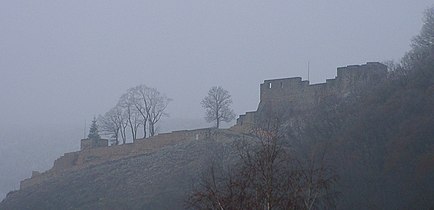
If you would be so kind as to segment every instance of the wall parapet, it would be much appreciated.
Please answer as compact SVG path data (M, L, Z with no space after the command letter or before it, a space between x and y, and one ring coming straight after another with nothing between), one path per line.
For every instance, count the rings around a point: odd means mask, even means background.
M82 151L83 150L95 148L104 147L108 147L108 139L92 139L86 138L88 139L81 139L80 143L80 147Z
M379 83L387 77L387 66L378 62L370 62L360 65L350 65L337 68L337 76L332 79L326 79L326 83L311 84L307 81L299 77L273 79L265 80L260 86L260 101L256 111L247 113L239 116L237 123L233 128L237 130L243 130L242 126L255 124L258 113L268 110L290 109L294 112L303 113L315 107L325 98L333 96L337 98L343 98L347 96L356 89L365 85Z
M69 172L110 161L117 160L124 158L140 155L152 152L163 147L176 144L184 141L193 140L203 140L217 135L220 131L214 128L202 128L204 129L174 131L170 133L162 133L155 136L143 139L138 139L133 143L111 146L96 147L88 148L79 151L66 153L62 156L55 160L52 168L42 173L36 172L32 172L32 177L21 181L20 184L20 189L27 188L44 182Z

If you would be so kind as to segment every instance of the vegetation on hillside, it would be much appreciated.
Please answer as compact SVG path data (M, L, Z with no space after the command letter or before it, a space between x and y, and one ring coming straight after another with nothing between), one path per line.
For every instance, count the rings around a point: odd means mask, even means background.
M402 61L391 68L388 79L383 83L363 88L342 100L327 98L305 121L303 126L294 126L284 120L278 125L287 133L279 139L279 144L275 141L260 144L252 153L241 152L241 160L237 168L225 174L217 173L213 166L209 170L208 175L203 177L200 187L191 194L188 205L196 209L321 209L334 207L334 197L320 196L315 200L309 200L310 196L303 195L304 191L321 192L317 195L335 195L335 191L329 192L336 180L336 189L341 195L336 203L338 209L434 209L434 153L434 7L425 12L424 24L419 35L414 38L411 50L403 57ZM262 124L269 119L275 119L286 116L289 111L282 107L282 110L274 110L273 114L266 113L257 124ZM313 168L309 167L321 156L321 164ZM320 171L323 177L318 177L309 171ZM324 180L319 184L310 183L306 180ZM324 173L335 167L337 174ZM263 136L257 136L260 142L264 142ZM288 152L281 148L291 148Z
M373 87L369 87L355 95L349 97L343 101L335 102L325 101L312 117L307 122L302 134L297 136L300 132L293 131L298 140L308 142L313 145L325 146L330 151L329 158L337 167L339 176L338 189L342 194L338 207L344 209L428 209L434 207L434 162L434 30L434 8L430 8L425 13L424 24L420 34L414 38L411 49L403 58L400 64L397 64L389 74L389 78L383 83Z
M207 122L215 122L215 127L219 129L221 122L229 122L233 120L236 116L234 112L231 108L232 101L231 96L228 91L219 86L213 86L209 91L207 95L201 102L202 107L205 109L205 118Z
M207 209L326 209L330 208L345 209L434 209L434 26L434 7L426 11L422 31L412 42L412 48L389 73L389 77L384 83L368 87L339 101L332 98L326 100L306 119L302 127L293 127L288 123L278 121L274 130L266 129L267 122L259 125L253 136L246 136L228 131L219 139L210 138L202 141L191 140L165 147L158 151L92 166L56 177L43 184L11 193L0 204L0 209L179 209L188 192L192 192L188 198L188 208ZM123 124L112 124L117 141L119 132L123 140L126 126L132 126L131 131L138 131L134 119L142 119L140 110L147 112L145 104L135 104L143 101L128 101L110 113L123 119ZM198 175L206 169L198 188L193 190L189 187L193 180L199 180ZM170 100L164 96L157 94L163 101L160 116L164 115L164 109ZM153 135L153 126L142 126L146 135ZM244 137L248 139L249 144L233 144ZM218 159L223 167L207 167ZM127 115L130 108L138 111L133 115ZM128 92L122 99L132 99ZM268 119L278 120L279 114ZM153 123L147 118L142 123ZM108 128L102 123L103 132Z
M306 161L293 154L290 147L282 143L287 140L287 131L283 130L279 120L269 119L265 125L254 129L252 137L248 141L238 140L237 144L239 161L232 166L211 165L204 173L186 203L188 208L199 209L315 209L329 209L335 207L338 194L335 190L334 185L337 180L336 172L321 158L313 158Z
M91 125L89 130L88 139L96 140L100 140L101 138L99 134L97 122L96 118L94 118Z
M145 85L139 85L127 90L127 92L122 95L115 106L104 114L99 116L98 120L101 126L101 130L105 136L109 136L113 145L119 145L121 140L124 145L127 141L127 137L130 136L133 142L139 138L138 135L141 130L144 138L155 136L158 128L157 125L162 117L168 116L166 109L168 105L172 100L155 88L152 88Z

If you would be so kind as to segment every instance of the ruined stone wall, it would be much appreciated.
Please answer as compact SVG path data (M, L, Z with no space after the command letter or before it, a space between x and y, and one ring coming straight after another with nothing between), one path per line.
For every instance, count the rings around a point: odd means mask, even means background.
M250 112L240 116L237 120L237 124L232 128L235 130L246 130L257 121L260 116L270 112L284 113L291 115L302 115L307 113L321 103L324 99L333 97L339 100L344 98L355 91L359 88L367 87L366 85L379 83L387 77L387 67L383 64L376 62L371 62L361 65L353 65L345 67L341 67L337 68L337 76L333 79L327 79L325 83L315 84L311 85L308 81L302 81L301 77L266 80L260 86L260 102L256 112Z
M344 98L356 89L368 84L380 83L386 77L387 69L385 65L378 63L368 63L363 65L356 65L338 68L336 79L328 79L325 83L310 85L308 81L304 81L299 77L270 80L266 80L260 86L260 102L257 111L252 112L248 112L237 119L237 124L231 130L239 132L244 132L248 131L255 125L258 115L269 110L277 110L282 109L291 113L294 117L290 119L290 123L295 124L299 124L299 120L311 109L318 105L323 99L329 97ZM76 152L66 153L54 162L53 168L43 173L33 173L32 177L21 182L20 187L23 188L33 186L70 171L112 160L148 153L160 148L188 140L200 140L223 133L223 130L205 129L199 129L197 130L191 130L177 131L170 133L165 133L149 138L136 140L135 143L113 146L108 147L105 141L93 148L90 141L82 140L82 151Z
M206 128L206 129L189 130L175 131L171 133L163 133L149 138L136 140L136 142L132 143L107 147L100 147L87 149L75 152L66 153L55 161L53 167L48 171L41 173L33 173L32 177L24 180L20 182L20 188L25 188L36 185L68 172L93 165L100 164L109 161L149 153L166 146L189 140L202 140L216 135L217 130L215 129Z
M79 152L69 152L71 153L66 153L62 156L54 161L53 168L70 168L76 165L77 165L77 160L79 156Z
M107 147L108 145L108 140L106 139L82 139L81 142L80 146L81 150L92 149L90 148Z
M237 120L236 124L232 127L230 129L234 131L241 132L252 129L254 127L255 117L255 111L251 112L247 112L246 114L240 115L238 119Z
M383 64L376 62L368 62L367 64L361 65L352 65L345 67L339 67L337 70L337 75L336 79L340 89L340 94L347 94L357 87L363 87L363 85L379 83L386 78L387 74L387 66Z
M52 169L50 170L61 170L75 166L91 164L95 164L109 160L113 160L125 157L137 155L149 152L156 149L179 142L187 140L200 140L205 138L210 135L212 129L199 129L197 130L189 130L175 131L171 133L164 133L145 139L138 139L133 143L126 144L107 147L100 147L88 149L73 153L67 153L56 161Z

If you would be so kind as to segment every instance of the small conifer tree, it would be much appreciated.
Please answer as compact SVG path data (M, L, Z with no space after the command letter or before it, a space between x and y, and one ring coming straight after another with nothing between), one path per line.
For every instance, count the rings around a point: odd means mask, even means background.
M97 140L101 139L100 135L99 135L97 122L95 116L90 127L89 133L88 136L89 139Z

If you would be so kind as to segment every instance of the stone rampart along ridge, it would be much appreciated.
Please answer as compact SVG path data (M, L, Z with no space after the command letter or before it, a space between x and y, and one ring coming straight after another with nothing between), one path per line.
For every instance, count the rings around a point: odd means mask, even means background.
M367 85L381 82L387 75L387 67L381 63L373 62L362 65L355 65L337 68L337 76L333 79L329 79L324 83L311 85L308 81L304 81L299 77L269 80L265 80L260 86L260 102L256 111L247 113L238 117L237 124L230 129L239 132L247 132L257 121L259 116L268 110L277 111L281 109L288 110L301 116L317 106L322 100L328 97L334 97L338 100L344 98L359 88L362 88ZM223 134L225 130L205 129L199 129L197 130L186 130L160 134L156 136L145 139L140 139L133 143L108 147L108 140L93 142L85 138L81 142L81 151L76 152L66 153L55 161L53 167L49 170L43 173L33 172L31 178L24 180L20 183L20 188L25 188L39 184L57 176L82 168L105 162L148 153L165 146L188 140L202 140L211 136Z
M88 139L82 139L80 143L81 143L80 146L81 150L92 149L90 148L107 147L108 145L108 139L92 139L86 138Z
M248 112L244 115L240 115L233 129L240 131L245 131L255 124L255 120L257 120L258 116L270 110L276 111L284 109L293 113L302 113L310 110L314 108L323 100L328 97L334 97L337 99L344 98L359 88L362 88L369 84L379 83L387 77L387 66L377 62L368 62L367 64L361 65L353 65L345 67L341 67L337 68L337 76L333 79L327 79L325 83L315 84L310 84L309 81L303 81L301 77L285 78L281 79L265 80L260 86L260 102L256 111L252 112Z
M42 183L49 180L54 177L59 176L65 173L75 170L106 162L128 157L144 154L155 151L157 149L184 141L193 140L201 140L218 135L222 132L212 128L205 128L207 129L187 130L176 131L169 133L164 133L145 139L139 139L134 143L112 146L106 146L104 147L100 145L98 147L88 148L75 152L66 153L55 161L53 167L49 170L43 173L35 172L32 173L32 177L24 180L20 182L20 188L22 189Z

